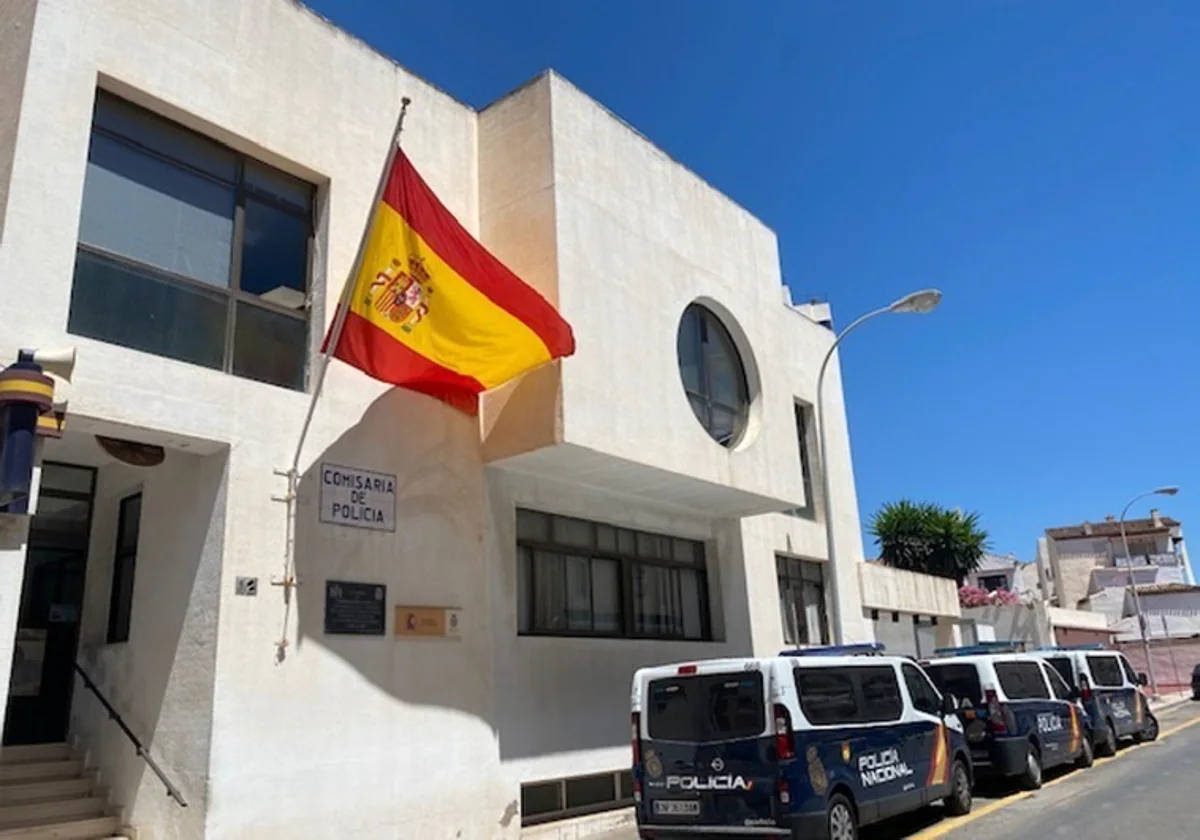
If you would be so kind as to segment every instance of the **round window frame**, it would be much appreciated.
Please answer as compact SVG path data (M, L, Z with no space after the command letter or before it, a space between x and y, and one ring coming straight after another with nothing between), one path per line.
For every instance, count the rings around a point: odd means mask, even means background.
M760 425L760 397L761 383L758 367L748 340L738 321L726 307L711 298L701 297L687 303L679 316L676 334L676 357L680 386L689 411L710 440L727 451L734 452L745 449L756 439ZM703 400L709 412L714 404L726 410L734 410L734 407L713 400L709 368L702 345L698 348L701 377L707 393L698 393L690 391L684 379L681 346L685 322L693 312L721 331L732 351L743 389L743 404L736 409L737 419L734 435L726 442L722 442L712 430L711 413L707 422L697 411L692 401L693 396Z

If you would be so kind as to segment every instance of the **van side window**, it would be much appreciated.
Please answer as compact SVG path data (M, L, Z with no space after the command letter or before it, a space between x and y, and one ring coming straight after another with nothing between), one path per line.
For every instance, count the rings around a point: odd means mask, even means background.
M976 705L983 703L984 696L976 667L972 664L932 664L926 668L926 672L943 695L948 694L955 696L960 702L965 699Z
M1051 688L1055 696L1061 700L1070 700L1070 688L1065 682L1059 674L1057 670L1052 667L1045 667L1045 672L1050 682Z
M793 670L802 712L813 725L891 722L901 718L903 705L894 668L890 666L866 666L862 667L803 667Z
M1118 655L1118 658L1126 678L1131 684L1137 685L1139 681L1137 675L1124 655Z
M1010 661L1008 662L996 662L994 666L1002 688L1009 700L1050 699L1050 692L1038 663L1032 662Z
M1066 657L1051 657L1046 659L1046 661L1068 686L1075 686L1074 669L1071 660Z
M936 691L925 676L914 666L907 664L902 664L902 671L906 685L914 707L920 711L931 714L937 714L940 710L940 698Z
M1123 679L1120 667L1115 657L1111 655L1087 655L1087 661L1095 683L1098 686L1113 688L1123 686Z

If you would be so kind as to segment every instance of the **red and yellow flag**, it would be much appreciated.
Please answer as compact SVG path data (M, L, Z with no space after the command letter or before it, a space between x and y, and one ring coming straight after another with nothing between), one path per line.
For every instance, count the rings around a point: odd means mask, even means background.
M571 327L545 299L495 258L458 223L420 176L402 150L397 150L379 204L375 207L360 268L342 305L349 305L340 336L326 335L326 345L334 338L333 355L379 380L430 395L473 415L478 412L478 395L552 360L571 355L576 347Z

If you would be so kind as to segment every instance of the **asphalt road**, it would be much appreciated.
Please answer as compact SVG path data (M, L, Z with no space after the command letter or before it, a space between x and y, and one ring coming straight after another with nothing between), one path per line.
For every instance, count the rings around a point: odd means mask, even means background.
M1159 712L1161 739L1149 744L1123 747L1114 758L1098 759L1092 769L1049 772L1042 790L1029 793L1001 787L976 789L973 812L960 818L947 818L938 805L863 829L860 840L1055 840L1129 840L1136 837L1157 840L1183 840L1200 837L1200 788L1200 702L1190 702ZM631 827L600 836L595 840L634 840L637 832Z
M1040 791L1027 793L1002 788L977 790L972 814L959 818L947 818L937 806L862 830L862 840L1044 840L1067 837L1076 840L1126 840L1150 836L1157 840L1181 840L1200 837L1200 813L1196 783L1200 768L1200 703L1188 703L1159 713L1161 738L1155 743L1121 748L1116 757L1098 760L1089 770L1067 770L1047 775L1046 783Z

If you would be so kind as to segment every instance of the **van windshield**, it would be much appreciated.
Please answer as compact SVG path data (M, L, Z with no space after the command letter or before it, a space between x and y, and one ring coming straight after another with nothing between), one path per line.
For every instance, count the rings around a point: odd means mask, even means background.
M716 674L675 677L650 681L647 694L647 727L650 739L698 743L731 740L760 736L766 728L763 682L762 673L754 671L734 674Z
M976 667L971 664L941 664L934 662L923 667L925 671L943 695L952 695L960 701L965 699L976 705L983 704L983 695Z

